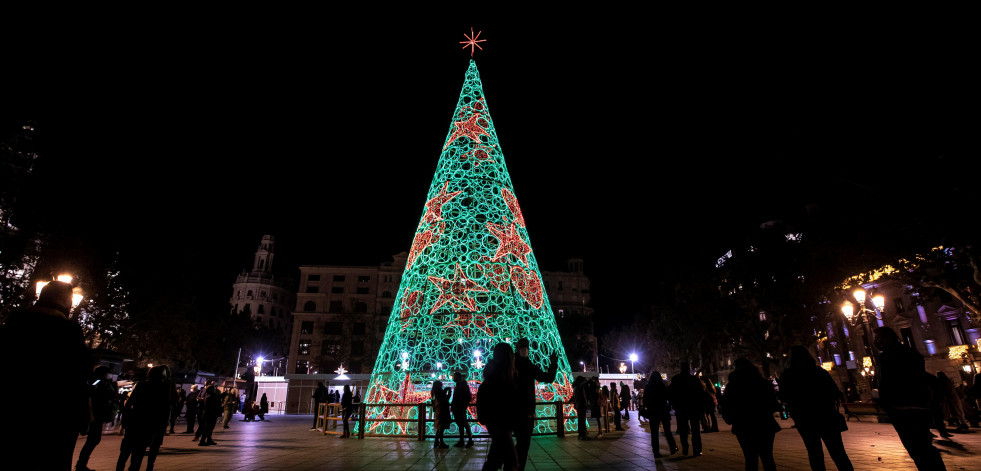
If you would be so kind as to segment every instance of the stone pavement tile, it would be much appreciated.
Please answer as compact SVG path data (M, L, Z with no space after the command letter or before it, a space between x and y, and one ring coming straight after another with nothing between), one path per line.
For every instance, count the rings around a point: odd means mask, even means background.
M189 435L179 434L166 436L155 466L160 470L365 470L436 470L445 471L476 470L482 467L489 445L488 440L478 440L472 449L432 450L432 440L382 438L344 439L308 430L311 417L307 416L269 416L266 422L233 422L231 428L214 432L219 446L199 447ZM532 442L528 469L547 471L573 471L591 469L606 471L642 469L664 471L678 470L743 471L743 458L735 437L724 424L720 424L721 432L702 434L704 455L700 457L681 457L680 453L655 460L652 455L648 425L632 420L625 423L626 431L607 434L601 440L579 441L572 434L563 439L553 436L535 437ZM843 433L846 449L856 470L877 470L902 471L915 469L891 425L865 421L849 423L850 430ZM949 470L981 470L981 430L975 429L956 433L952 439L936 441ZM807 456L799 436L791 426L793 421L779 421L784 429L775 436L774 457L780 471L809 470ZM122 436L108 433L93 454L89 467L99 470L114 469ZM825 463L829 470L837 469L826 454ZM76 457L85 440L81 436L75 449ZM662 453L667 453L667 446L661 436Z

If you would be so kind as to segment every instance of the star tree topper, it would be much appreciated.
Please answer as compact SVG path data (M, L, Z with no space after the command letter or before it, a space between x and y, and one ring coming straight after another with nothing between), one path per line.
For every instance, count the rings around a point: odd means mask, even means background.
M477 39L481 33L479 30L475 36L473 32L473 28L471 28L471 32L469 36L466 33L464 34L468 41L463 41L459 42L464 45L462 49L466 49L467 46L471 47L471 57L473 57L474 47L482 50L482 48L478 43L487 41L483 39Z

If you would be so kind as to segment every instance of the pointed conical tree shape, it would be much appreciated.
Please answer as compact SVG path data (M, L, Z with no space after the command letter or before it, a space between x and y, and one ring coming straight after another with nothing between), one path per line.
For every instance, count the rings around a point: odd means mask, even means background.
M429 401L433 380L439 380L446 386L452 385L452 373L461 372L467 379L474 396L482 378L483 366L497 342L515 343L522 336L531 339L530 358L544 370L552 354L560 361L555 383L539 384L538 402L568 401L572 396L570 368L543 285L529 238L485 99L476 64L471 60L451 125L410 251L385 335L366 395L366 434L418 434L417 421L384 421L376 419L417 419L417 404ZM538 432L556 431L554 421L537 421ZM555 417L555 406L548 405L537 408L540 417ZM564 406L565 417L575 416L573 407ZM568 419L562 426L573 429L576 423Z

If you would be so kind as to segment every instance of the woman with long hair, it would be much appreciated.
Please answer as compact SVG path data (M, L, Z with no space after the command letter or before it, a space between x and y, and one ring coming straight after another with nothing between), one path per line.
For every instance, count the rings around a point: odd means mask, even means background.
M444 388L441 380L435 380L432 385L431 392L431 396L434 420L435 439L433 448L449 448L444 439L444 431L449 428L450 422L449 397L450 393L450 388Z
M744 456L746 471L756 471L761 461L765 471L775 471L776 467L773 456L773 446L775 434L780 428L774 417L774 413L779 407L772 383L764 378L757 367L745 358L739 358L734 362L735 370L730 374L723 398L722 416L725 422L731 424L731 430L736 437Z
M483 381L477 392L477 405L478 421L486 427L491 439L491 444L482 470L498 470L503 466L505 470L517 469L517 453L512 436L519 410L514 405L517 397L516 378L514 363L514 351L509 344L502 342L493 347L492 355L485 367Z

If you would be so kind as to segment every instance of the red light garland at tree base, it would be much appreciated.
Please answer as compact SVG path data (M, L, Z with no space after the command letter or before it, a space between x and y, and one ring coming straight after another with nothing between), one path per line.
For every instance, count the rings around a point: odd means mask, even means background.
M366 432L391 435L418 435L417 407L411 407L430 400L431 381L442 380L444 387L453 386L452 373L460 371L466 378L474 398L494 344L504 341L512 343L525 336L531 341L530 359L544 369L551 354L559 358L559 372L554 383L538 385L538 402L568 401L572 398L571 372L542 283L540 273L484 96L476 64L471 60L454 116L409 253L401 283L366 396L369 406L366 412ZM557 425L573 431L576 426L574 407L563 406L566 419L564 425L545 420L537 421L537 433L555 432ZM555 405L539 406L539 417L554 417ZM458 433L454 424L448 434ZM382 421L378 419L399 419L407 421ZM429 422L427 434L433 433Z

